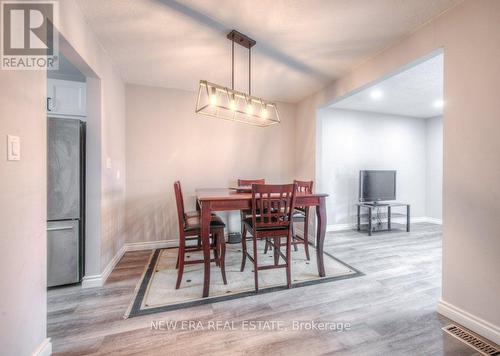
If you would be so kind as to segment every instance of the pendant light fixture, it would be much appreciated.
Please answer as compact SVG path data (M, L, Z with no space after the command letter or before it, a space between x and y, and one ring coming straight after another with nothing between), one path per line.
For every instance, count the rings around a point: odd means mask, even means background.
M256 41L241 33L233 29L226 37L232 42L231 61L231 88L211 83L205 80L200 80L199 89L196 105L196 113L212 117L228 120L236 121L263 127L280 123L279 115L276 104L251 95L251 49L256 43ZM240 45L248 49L249 72L248 73L248 94L234 90L234 47L235 43Z

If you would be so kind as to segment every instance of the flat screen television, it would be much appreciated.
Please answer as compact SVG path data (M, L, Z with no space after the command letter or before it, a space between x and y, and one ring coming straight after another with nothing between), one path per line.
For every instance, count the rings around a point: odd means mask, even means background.
M362 202L374 202L396 200L396 170L361 170L359 180L359 200Z

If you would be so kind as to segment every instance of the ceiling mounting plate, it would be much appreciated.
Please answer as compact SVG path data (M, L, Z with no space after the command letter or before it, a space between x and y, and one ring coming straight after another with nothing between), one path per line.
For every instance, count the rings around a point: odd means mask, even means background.
M228 33L227 37L229 40L233 40L234 38L234 42L244 47L249 49L255 45L256 41L245 35L235 30L233 30L229 33Z

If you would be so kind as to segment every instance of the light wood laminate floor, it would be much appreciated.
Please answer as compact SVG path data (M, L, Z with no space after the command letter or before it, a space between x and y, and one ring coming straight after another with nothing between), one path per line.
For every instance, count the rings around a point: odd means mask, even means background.
M396 231L388 233L376 233L370 237L363 233L348 231L327 233L325 250L363 272L365 276L279 292L260 295L124 320L123 315L133 296L134 290L152 251L127 252L102 288L82 289L78 286L48 290L48 336L52 338L54 354L64 355L133 355L212 355L216 354L233 355L317 355L324 354L351 355L475 355L475 351L456 339L442 332L441 327L451 322L435 312L441 289L441 226L422 223L412 225L412 232ZM293 330L259 331L242 330L241 322L252 321L281 321L289 328L294 320L308 321L315 320L350 323L352 328L343 332L314 330L298 332ZM171 321L190 320L199 321L206 327L211 320L235 321L235 330L218 331L206 330L155 330L151 328L151 321Z

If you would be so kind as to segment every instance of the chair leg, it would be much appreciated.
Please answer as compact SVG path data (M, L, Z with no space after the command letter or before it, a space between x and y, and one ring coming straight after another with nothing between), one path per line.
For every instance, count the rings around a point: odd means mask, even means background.
M241 233L243 237L243 231L244 233L245 226L243 222L243 221L245 217L242 210L241 212L240 210L240 215L241 229Z
M265 243L264 254L267 254L269 246L269 243L267 239L266 239Z
M185 260L185 241L180 241L178 260L179 264L178 269L178 274L175 289L179 289L182 280L184 268Z
M223 229L222 231L218 233L220 234L218 238L219 245L220 251L219 259L219 263L224 284L227 285L227 281L225 269L225 254L226 250L225 239L223 233Z
M247 226L243 225L242 230L242 240L241 238L242 246L242 261L241 265L240 272L243 272L244 271L247 255L246 256L247 251L246 240L246 227Z
M287 235L286 254L286 270L287 284L287 288L291 288L291 244L292 236L290 236L291 232L290 230L288 237Z
M220 266L219 261L219 252L220 252L219 248L220 244L219 241L220 237L219 233L215 233L212 235L214 240L213 244L214 250L214 259L217 267L219 267Z
M176 269L180 268L179 267L179 261L180 257L179 259L180 248L179 247L178 257L177 255Z
M254 266L254 271L255 287L255 291L258 292L258 270L257 255L258 257L257 248L257 240L254 235L253 238L253 248Z
M294 229L293 218L292 221L291 225L292 233L292 241L296 240L295 239L295 234ZM298 251L298 248L296 244L293 244L294 248L294 251Z
M305 252L307 260L310 260L309 248L308 237L309 217L309 207L306 207L305 211L304 228L304 235L303 237Z
M274 265L277 266L279 262L279 256L278 251L280 250L281 238L279 237L274 237L273 240L274 246L275 246L273 250L274 254ZM266 239L266 244L268 243Z

